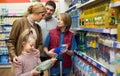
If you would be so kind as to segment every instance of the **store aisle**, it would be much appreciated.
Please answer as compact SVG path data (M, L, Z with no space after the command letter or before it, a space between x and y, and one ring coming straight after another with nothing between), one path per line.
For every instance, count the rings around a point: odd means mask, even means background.
M48 71L44 71L44 76L48 76ZM72 72L71 72L70 76L74 76Z

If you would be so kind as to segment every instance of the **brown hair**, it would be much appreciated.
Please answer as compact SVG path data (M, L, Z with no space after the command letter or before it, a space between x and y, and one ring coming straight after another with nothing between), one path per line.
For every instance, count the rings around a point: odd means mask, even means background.
M34 4L30 6L29 6L25 14L25 16L29 16L27 15L35 13L37 14L46 12L46 8L45 7L42 3L38 2Z
M72 21L71 16L67 13L60 13L60 15L59 15L62 19L65 25L69 28L70 28Z
M23 42L27 42L29 39L30 38L37 40L36 39L36 38L33 33L33 31L29 29L25 29L20 35L19 40L18 38L18 43L17 48L18 54L22 54L21 53L23 49L23 45L22 44Z

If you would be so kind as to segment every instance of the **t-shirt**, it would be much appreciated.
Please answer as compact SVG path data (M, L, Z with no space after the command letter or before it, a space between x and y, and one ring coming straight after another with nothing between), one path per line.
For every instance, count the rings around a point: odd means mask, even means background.
M43 41L44 43L46 36L47 38L47 35L51 29L52 29L56 28L57 24L57 19L53 17L51 17L53 18L47 21L45 19L41 20L38 24L39 24L42 30Z
M45 40L47 36L47 35L51 29L52 29L56 28L57 24L57 19L53 17L51 17L53 18L47 21L44 19L43 19L38 23L40 26L42 30L43 44ZM43 53L40 54L42 55L40 56L45 57L45 54Z

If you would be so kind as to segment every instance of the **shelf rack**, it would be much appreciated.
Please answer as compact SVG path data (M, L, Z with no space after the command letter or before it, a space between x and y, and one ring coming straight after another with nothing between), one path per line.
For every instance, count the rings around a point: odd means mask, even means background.
M120 1L112 3L110 3L110 8L119 7L120 7Z
M92 58L79 51L74 51L76 55L77 55L83 58L95 66L99 69L104 72L109 76L113 76L114 73L112 72L100 63Z

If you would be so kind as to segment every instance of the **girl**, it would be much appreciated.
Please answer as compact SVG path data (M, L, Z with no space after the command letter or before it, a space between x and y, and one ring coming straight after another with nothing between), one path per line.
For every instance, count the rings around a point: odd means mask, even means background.
M39 76L40 75L38 71L36 69L38 68L36 66L40 63L40 59L37 57L36 57L34 53L36 53L34 52L38 50L36 49L35 48L36 39L37 39L33 33L33 31L28 29L27 29L22 33L21 34L18 40L19 40L18 43L19 47L18 47L20 54L18 57L18 61L22 62L20 63L22 64L17 66L19 67L15 67L14 65L14 75L17 76ZM57 59L53 58L51 60L53 64L56 60Z
M57 47L62 46L60 45L66 44L68 47L68 49L65 49L63 53L62 51L62 54L59 55L59 60L62 61L63 65L62 67L63 69L62 76L70 76L71 66L72 68L72 62L71 57L73 54L74 53L73 50L77 49L76 42L75 38L72 32L69 31L71 24L71 18L69 14L65 13L61 13L58 17L58 21L57 28L52 30L51 29L48 35L44 44L45 48L44 46L44 49L46 53L49 57L53 57L57 55L57 54L54 49ZM60 76L60 62L58 61L50 70L50 76Z

